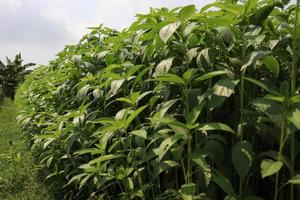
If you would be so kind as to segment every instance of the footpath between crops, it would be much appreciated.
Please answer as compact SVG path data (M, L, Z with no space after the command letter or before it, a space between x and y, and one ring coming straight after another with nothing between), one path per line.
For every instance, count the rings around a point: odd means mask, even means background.
M3 104L0 105L0 200L46 200L51 199L47 191L43 185L38 181L33 162L29 149L27 148L23 138L17 126L16 118L17 109L12 100L5 99Z

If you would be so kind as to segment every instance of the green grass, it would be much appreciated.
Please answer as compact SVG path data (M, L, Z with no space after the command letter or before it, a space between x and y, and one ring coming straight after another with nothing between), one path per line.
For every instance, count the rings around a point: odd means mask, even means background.
M37 199L42 200L52 199L49 196L47 191L43 185L36 178L37 176L34 170L34 166L31 155L25 144L21 134L17 126L16 121L16 112L17 108L11 100L5 98L4 104L0 106L0 200L33 200Z

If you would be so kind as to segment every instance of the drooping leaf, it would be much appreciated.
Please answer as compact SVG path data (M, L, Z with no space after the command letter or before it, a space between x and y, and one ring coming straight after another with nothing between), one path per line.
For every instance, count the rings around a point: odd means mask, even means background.
M169 24L164 26L164 28L163 26L159 32L159 35L161 39L164 43L168 43L167 42L177 29L180 25L182 23L178 22L176 22Z
M123 84L125 80L123 79L119 79L121 80L113 80L111 83L111 88L108 94L107 93L107 98L110 98L116 95L118 91L121 87Z
M90 85L88 84L84 86L78 91L78 92L76 96L76 98L80 101L84 99L82 98L85 98L89 89L90 89Z
M258 60L265 56L270 54L272 52L268 51L255 51L251 53L246 63L242 65L241 70L241 71L245 71L249 66L254 65L255 65Z
M249 17L250 21L250 23L255 24L253 25L258 25L262 23L270 14L273 10L276 5L278 5L278 1L273 2L275 3L269 4L267 5L262 7L259 9L253 14Z
M252 164L252 158L251 154L252 150L252 146L249 142L245 141L244 141L237 143L232 149L232 160L233 166L235 170L238 174L242 180L244 180L248 173Z
M166 59L160 62L157 66L154 73L153 72L153 77L156 77L163 74L167 73L171 67L173 62L174 58L169 58L167 59Z
M234 90L239 81L240 80L225 79L221 79L214 85L213 89L214 93L212 94L219 96L226 97L230 97L234 92Z

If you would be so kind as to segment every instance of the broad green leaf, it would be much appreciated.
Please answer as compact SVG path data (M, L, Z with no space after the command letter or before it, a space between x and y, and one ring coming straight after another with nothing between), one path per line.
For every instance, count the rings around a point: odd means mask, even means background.
M244 141L237 143L232 149L232 155L231 159L232 159L233 166L235 170L238 174L243 181L246 177L249 171L252 164L252 155L251 157L252 150L252 146L249 142L245 141Z
M160 103L157 107L157 110L159 110L159 117L164 117L165 115L168 111L175 103L179 101L179 99L174 99L167 101L162 103L161 105Z
M90 86L88 83L87 85L83 86L78 92L76 96L76 97L79 101L83 100L86 96L90 88Z
M180 165L176 162L171 160L166 160L161 162L160 162L158 167L158 171L156 173L155 171L155 176L157 176L164 171L166 171L177 166L178 166Z
M189 68L183 75L183 79L187 85L188 84L191 82L192 82L193 79L198 70L194 68Z
M163 140L163 141L158 148L156 148L153 150L156 156L157 155L158 157L158 161L160 162L161 160L164 156L175 143L182 138L182 135L178 134L176 134L174 135L169 137Z
M275 161L268 159L264 159L263 161L262 159L261 166L260 164L261 170L262 178L264 178L272 175L276 173L282 168L283 164L281 161Z
M167 42L177 29L180 25L182 23L178 22L176 22L166 25L160 29L159 34L159 35L161 39L164 43L168 43Z
M153 72L153 77L156 77L163 74L168 73L168 72L172 65L174 58L167 58L169 59L162 60L157 66L154 73Z
M206 131L213 131L217 130L222 131L230 132L234 134L235 134L234 130L232 128L225 124L221 123L216 123L210 122L212 123L207 123L199 125L199 127L197 127L197 130Z
M221 36L224 42L228 45L232 44L232 43L235 39L234 33L233 32L230 27L226 26L220 26L222 27L218 27L217 30Z
M235 196L234 195L234 190L229 180L223 175L218 171L217 172L217 169L215 173L212 173L212 178L211 176L212 181L216 183L223 191L229 195Z
M104 162L110 160L112 160L120 158L126 157L125 155L121 154L106 154L108 155L103 155L98 158L94 159L89 162L90 165L93 164Z
M142 129L140 130L135 130L130 132L131 134L142 138L145 139L147 139L147 131Z
M250 21L250 23L255 24L253 25L258 25L260 24L270 15L274 8L278 3L278 1L275 1L275 3L269 4L267 4L267 5L260 8L253 14L249 17Z
M181 191L183 199L184 200L190 200L190 199L192 200L193 195L195 195L196 191L196 184L192 183L187 183L189 184L185 184L181 186Z
M300 95L296 95L290 98L290 102L293 104L299 103L300 101Z
M136 110L131 114L130 115L126 121L127 128L133 120L146 108L148 107L148 105L144 105L146 106L143 106L139 108Z
M275 91L271 88L263 83L259 81L248 77L244 77L244 80L248 81L254 84L270 93L276 95L280 96L280 95L279 93Z
M184 80L178 76L174 74L166 73L167 74L162 74L156 77L155 80L169 82L177 84L185 85L186 84Z
M111 88L108 94L107 93L107 98L110 98L117 94L118 90L120 89L123 84L125 80L123 79L119 79L121 80L113 80L111 83Z
M268 116L274 123L278 124L279 122L279 125L284 118L283 112L284 114L284 108L277 102L276 101L264 98L258 98L251 102L251 104L255 106L258 111L262 112Z
M180 20L184 22L185 21L191 17L196 11L196 9L194 5L190 5L183 7L179 12L179 16Z
M234 90L239 81L240 80L225 79L221 79L214 85L213 90L214 91L213 94L219 96L226 97L230 97L234 92Z
M198 66L208 68L212 66L214 58L214 54L213 49L209 48L204 48L206 49L201 50L198 55L197 58L197 64Z
M262 58L262 61L265 66L274 74L278 77L279 75L279 64L275 58L271 56L266 56Z
M219 70L221 71L216 71L210 72L201 76L196 78L194 81L197 82L203 81L214 77L217 76L221 75L228 74L228 71L227 71Z
M288 183L292 184L296 184L299 185L300 183L300 174L298 174L296 175L289 180Z
M241 71L245 71L249 66L254 65L255 65L258 60L265 56L270 54L272 52L268 51L255 51L251 53L249 57L249 58L246 63L242 65L241 70Z
M207 102L203 101L201 102L194 107L190 112L186 114L186 122L189 124L193 125L196 121L201 113L206 103Z
M289 112L288 113L287 119L296 127L298 128L296 129L300 129L300 108L299 110L298 108L294 110Z

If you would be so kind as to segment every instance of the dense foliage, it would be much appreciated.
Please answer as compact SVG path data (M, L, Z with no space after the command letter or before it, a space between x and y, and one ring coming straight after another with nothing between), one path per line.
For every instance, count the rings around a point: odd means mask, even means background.
M23 109L19 117L20 124L31 142L37 160L56 194L58 199L224 199L256 200L266 199L299 199L300 176L296 172L300 169L299 160L300 99L298 74L300 38L300 19L296 5L287 6L288 1L260 0L237 1L231 0L220 0L204 7L199 11L193 6L171 9L151 9L150 14L140 14L130 28L120 32L102 27L92 27L90 34L84 36L77 45L69 45L47 66L41 67L33 72L18 91L18 96L23 102Z
M36 64L30 63L26 64L22 64L23 61L21 57L21 54L17 54L12 62L8 57L7 59L7 63L6 65L0 61L0 96L4 96L9 97L13 100L16 92L17 85L23 81L24 81L26 75L30 73L30 71L28 68L33 66Z

